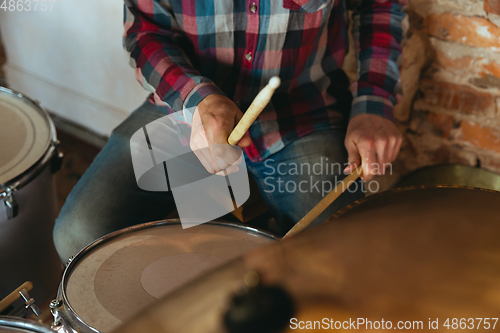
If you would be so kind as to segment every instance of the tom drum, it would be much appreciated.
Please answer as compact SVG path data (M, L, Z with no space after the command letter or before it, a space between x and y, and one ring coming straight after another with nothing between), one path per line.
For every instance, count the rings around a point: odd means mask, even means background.
M184 229L178 220L168 220L142 224L121 230L100 238L77 254L70 262L65 271L59 290L58 299L51 303L54 320L53 328L62 332L109 332L129 319L146 307L204 272L227 262L259 246L273 242L276 238L270 234L250 227L225 222L212 222Z
M35 102L19 93L0 86L0 272L0 298L4 297L25 281L32 281L35 289L30 293L40 305L55 295L62 271L62 266L53 244L52 231L56 215L56 194L53 174L59 168L62 156L58 151L58 144L55 128L47 112Z

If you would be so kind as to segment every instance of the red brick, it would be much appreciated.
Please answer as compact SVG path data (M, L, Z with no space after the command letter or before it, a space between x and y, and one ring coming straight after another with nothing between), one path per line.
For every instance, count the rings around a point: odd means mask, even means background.
M439 64L440 65L444 68L448 68L456 70L463 70L471 67L471 65L474 59L471 57L466 57L454 59L452 59L448 57L443 53L439 51L436 51L436 59Z
M500 0L485 0L484 3L484 10L490 13L500 15Z
M479 73L481 77L484 77L489 74L500 78L500 64L499 64L495 62L489 62L491 63L483 64L482 65L481 64Z
M432 14L425 18L424 23L424 31L429 34L439 38L449 40L474 46L499 49L500 47L500 28L484 18L470 17L445 13L443 14Z
M423 99L427 104L450 110L455 110L463 114L472 115L487 115L494 116L495 110L495 97L489 93L479 91L463 85L458 85L446 82L442 82L427 80L421 80L421 89L424 95Z
M495 155L489 156L484 156L480 158L481 162L481 168L498 173L500 173L500 155L496 154Z
M434 164L458 164L469 165L476 161L475 156L468 152L464 151L463 147L457 145L447 144L443 144L434 151L430 152L426 152L430 157Z
M440 51L436 51L436 63L440 66L445 69L450 69L457 73L462 72L469 72L470 75L475 75L475 76L483 78L487 75L492 75L500 78L500 64L490 59L486 59L482 57L474 58L470 57L470 56L453 59L448 57L446 54Z
M444 114L439 114L431 112L429 112L428 117L429 122L433 125L433 127L441 132L441 136L444 138L448 138L450 135L451 130L454 128L455 121L454 118L448 115Z
M462 121L461 126L461 134L459 138L462 142L467 142L474 146L487 151L492 151L500 153L500 130L494 128L478 125L480 124Z

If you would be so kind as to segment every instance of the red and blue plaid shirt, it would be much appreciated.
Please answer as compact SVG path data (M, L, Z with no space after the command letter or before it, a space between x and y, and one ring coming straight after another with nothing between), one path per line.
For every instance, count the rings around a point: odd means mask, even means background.
M348 48L348 13L345 0L125 0L125 27L124 44L141 85L153 93L154 102L165 104L176 111L197 106L205 96L216 93L228 96L244 111L272 76L278 75L282 81L271 102L249 130L253 144L244 150L252 161L260 161L283 148L288 143L311 132L327 128L344 126L349 118L364 113L377 114L392 120L397 94L401 93L399 66L404 35L402 25L404 17L403 7L408 0L361 0L354 16L359 78L350 91L348 78L341 68Z

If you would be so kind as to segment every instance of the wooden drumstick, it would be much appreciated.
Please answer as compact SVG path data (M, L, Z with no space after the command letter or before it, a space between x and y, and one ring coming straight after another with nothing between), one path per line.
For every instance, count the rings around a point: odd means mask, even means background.
M267 85L260 91L253 101L236 126L233 130L228 139L228 143L232 145L236 145L241 139L247 131L252 124L268 104L275 90L280 86L281 82L279 77L273 76L269 81Z
M362 166L360 165L340 183L326 196L314 207L297 223L284 235L282 239L292 236L301 232L327 208L334 201L355 181L362 175Z
M27 281L20 286L0 301L0 313L3 311L20 298L21 296L19 292L23 289L25 289L28 291L32 290L33 286L32 282L28 281Z

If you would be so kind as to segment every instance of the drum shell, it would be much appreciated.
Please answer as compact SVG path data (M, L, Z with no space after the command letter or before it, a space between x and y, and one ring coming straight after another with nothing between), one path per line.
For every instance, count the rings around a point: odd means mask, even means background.
M14 196L19 206L19 212L17 216L11 219L7 219L4 202L0 200L0 265L3 271L0 277L0 295L6 296L25 281L32 281L34 287L30 294L35 300L40 305L54 297L62 274L62 265L53 243L52 232L56 215L56 202L55 179L50 167L50 163L47 163L40 174L20 189L14 192Z

